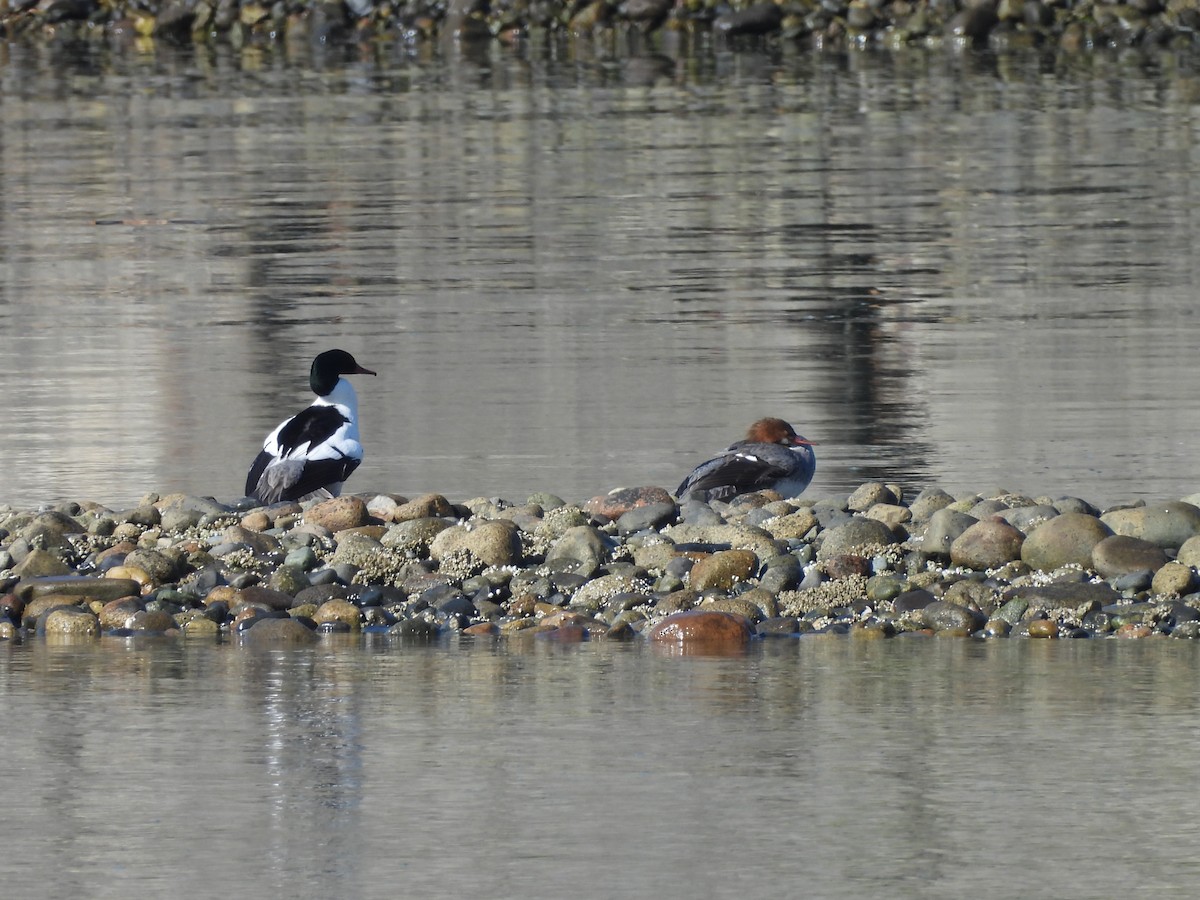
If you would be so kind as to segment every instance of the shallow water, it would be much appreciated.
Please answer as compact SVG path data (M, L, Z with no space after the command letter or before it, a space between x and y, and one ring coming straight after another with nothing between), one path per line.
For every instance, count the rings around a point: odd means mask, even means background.
M1048 57L1000 61L960 52L832 55L704 49L622 57L584 44L522 51L382 48L341 57L282 50L118 53L0 47L0 389L6 403L0 501L29 504L62 498L128 503L147 491L179 490L234 499L262 434L305 400L310 356L338 344L381 374L359 380L366 457L353 489L519 497L538 489L578 499L621 484L673 484L762 413L785 416L820 443L817 496L876 477L961 490L994 486L1107 500L1191 494L1200 374L1194 356L1196 74L1179 59L1097 55L1076 66ZM291 897L789 896L837 897L1190 896L1198 879L1190 769L1196 736L1196 649L1188 642L770 641L734 658L673 658L641 643L563 647L519 640L429 646L326 638L317 651L258 653L224 644L106 638L86 645L0 644L0 750L9 766L0 875L7 896L223 897L248 891Z
M734 658L672 657L642 643L553 646L534 640L420 646L369 638L327 642L314 651L267 652L189 641L0 645L0 697L9 723L2 740L13 788L5 801L3 881L13 896L225 896L257 886L288 897L638 896L697 897L782 896L799 889L814 897L1186 896L1200 878L1191 776L1197 731L1196 648L1191 642L895 640L883 643L813 639L767 641Z
M343 345L381 375L359 380L367 458L351 484L354 490L520 498L539 489L578 499L624 484L668 486L764 413L784 416L821 445L814 495L842 492L871 477L960 490L995 487L1107 501L1192 494L1200 370L1189 364L1195 341L1195 71L1175 58L1099 55L1073 66L1049 56L998 61L968 52L843 55L671 48L630 58L585 43L559 47L353 51L346 59L273 50L81 54L19 47L0 48L0 360L8 439L0 463L0 499L18 503L87 498L123 505L154 489L235 498L263 434L307 401L306 366L318 350Z

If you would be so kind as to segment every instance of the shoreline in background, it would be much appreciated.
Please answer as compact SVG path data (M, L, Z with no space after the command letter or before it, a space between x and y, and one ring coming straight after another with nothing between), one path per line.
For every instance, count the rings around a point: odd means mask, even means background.
M500 42L511 45L555 35L591 36L620 35L652 47L665 41L703 34L722 39L764 38L801 47L838 50L853 47L925 47L948 43L1002 50L1053 49L1076 53L1107 47L1157 47L1176 50L1194 48L1200 24L1200 8L1193 3L1144 0L1125 5L1086 2L1070 4L1053 0L979 0L975 2L844 0L728 4L714 0L642 0L524 3L453 0L449 3L348 0L263 4L249 0L171 0L102 4L95 0L7 0L0 5L0 35L10 40L51 40L158 39L175 43L230 43L234 45L304 41L327 45L396 40L418 43L442 37L466 43Z

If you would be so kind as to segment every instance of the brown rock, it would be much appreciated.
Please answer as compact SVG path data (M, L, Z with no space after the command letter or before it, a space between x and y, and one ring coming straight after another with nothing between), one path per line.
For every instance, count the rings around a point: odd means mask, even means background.
M54 609L46 614L44 621L38 629L48 637L66 637L75 638L81 637L92 638L100 634L99 622L96 616L88 611L73 606Z
M170 614L161 610L149 611L140 609L131 616L125 627L134 631L159 634L178 629L178 625Z
M133 615L143 609L141 601L134 596L107 602L102 608L98 616L101 628L105 630L111 630L125 627Z
M268 609L277 610L289 610L293 604L294 598L288 594L257 585L244 588L239 592L238 600L243 603L260 604ZM209 594L210 598L215 590Z
M992 569L1021 558L1021 550L1026 535L1009 523L997 517L980 521L970 526L951 543L950 551L952 564L978 570Z
M345 529L360 527L369 523L369 515L366 504L361 498L354 496L343 496L313 504L304 512L304 521L309 524L321 526L332 532L337 532Z
M1092 548L1092 568L1102 576L1109 579L1136 572L1147 570L1155 572L1168 562L1168 558L1163 550L1155 544L1138 538L1117 534L1103 539Z
M416 519L435 517L439 518L456 517L457 514L452 504L444 497L438 494L428 494L399 505L391 511L391 521L400 522Z
M12 570L15 574L23 578L31 578L51 576L68 575L72 570L64 561L54 554L45 550L33 549Z
M672 643L695 646L732 645L740 647L748 642L751 636L751 627L744 617L717 611L690 610L672 614L653 627L649 633L649 640L661 643Z
M854 576L867 577L871 575L871 561L865 557L853 554L842 554L823 561L822 567L826 575L832 579L842 579Z
M314 621L319 624L338 622L344 623L353 630L359 630L361 626L361 618L359 608L349 601L341 599L332 599L323 603L316 611L313 617Z
M1059 635L1059 627L1056 621L1052 619L1039 619L1028 622L1028 633L1031 638L1057 638Z
M319 639L315 633L301 622L291 618L280 618L260 617L254 624L242 633L243 641L250 646L264 646L269 647L295 645L304 645L316 643Z
M251 512L242 517L240 521L240 526L249 531L256 532L263 532L272 527L272 522L270 517L267 513L260 509Z

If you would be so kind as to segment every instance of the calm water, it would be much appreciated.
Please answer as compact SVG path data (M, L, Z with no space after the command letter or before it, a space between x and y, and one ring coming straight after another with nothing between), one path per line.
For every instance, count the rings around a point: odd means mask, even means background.
M341 897L1032 897L1192 896L1200 880L1193 780L1198 739L1197 649L1191 642L1024 642L792 640L766 643L737 658L676 658L636 645L551 646L535 641L425 647L352 641L308 651L265 653L187 641L140 644L108 639L83 646L0 645L0 696L8 723L2 742L10 783L2 825L4 892L13 897L241 896Z
M749 51L615 55L584 45L518 51L384 48L343 58L276 51L88 54L0 46L0 392L5 402L0 502L91 498L122 505L153 489L236 497L262 434L305 401L309 358L336 344L381 374L359 382L367 456L355 489L519 497L543 489L576 499L625 483L668 485L762 414L784 415L821 444L814 494L843 491L868 478L1083 495L1098 502L1196 492L1196 263L1197 74L1179 59L1097 56L1075 66L1050 58L1001 61L955 52L841 56ZM324 643L319 650L259 654L224 645L108 639L84 646L0 645L0 751L8 765L0 873L6 896L556 897L905 896L1192 896L1200 877L1192 780L1197 743L1196 649L1186 642L774 642L732 659L674 658L640 645Z
M821 444L814 494L838 493L876 476L961 490L996 486L1109 501L1196 492L1196 305L1197 74L1176 59L1102 56L1073 67L1051 58L1004 61L953 51L901 55L677 51L630 58L579 47L359 52L347 60L258 51L77 56L16 47L0 48L0 391L7 402L0 499L19 503L86 498L122 505L153 489L236 497L262 435L307 400L307 364L318 350L343 345L381 375L360 385L366 455L354 489L517 498L543 488L576 500L623 484L675 484L693 464L738 436L759 414L783 415Z

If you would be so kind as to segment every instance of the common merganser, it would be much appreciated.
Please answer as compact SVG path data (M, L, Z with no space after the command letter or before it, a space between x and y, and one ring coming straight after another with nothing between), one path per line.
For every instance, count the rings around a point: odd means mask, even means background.
M310 385L317 397L310 406L282 423L268 435L247 476L245 494L268 504L286 500L301 500L313 497L334 497L340 494L342 484L359 465L363 456L357 421L357 398L354 387L340 375L377 373L359 365L350 353L336 349L323 352L314 359L310 372Z
M744 440L736 442L718 456L699 465L682 482L676 492L679 499L726 500L741 494L770 489L786 497L799 496L813 479L816 463L812 442L798 435L790 424L780 418L762 418L751 425Z

